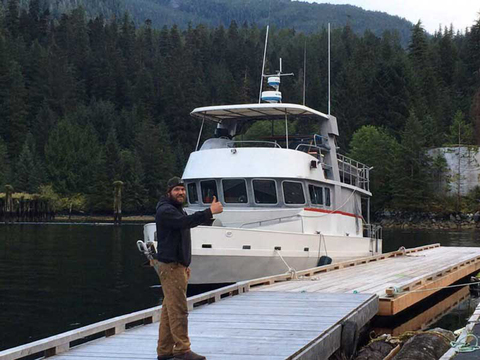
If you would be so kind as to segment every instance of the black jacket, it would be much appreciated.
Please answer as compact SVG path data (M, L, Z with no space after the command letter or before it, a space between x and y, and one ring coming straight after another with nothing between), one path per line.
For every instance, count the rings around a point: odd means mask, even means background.
M209 224L212 217L211 209L196 212L192 215L188 215L183 211L182 206L175 203L166 198L160 201L157 205L156 219L157 237L157 259L162 262L167 263L175 262L180 263L187 267L191 264L191 239L190 228L203 224Z

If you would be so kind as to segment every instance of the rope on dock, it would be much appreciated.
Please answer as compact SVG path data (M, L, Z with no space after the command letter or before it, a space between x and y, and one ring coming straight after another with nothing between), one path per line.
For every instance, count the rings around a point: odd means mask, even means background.
M281 254L279 250L276 249L275 252L279 255L281 259L284 263L288 269L288 271L287 272L291 274L292 278L293 279L297 280L298 278L296 270L287 263Z
M450 344L451 347L455 349L456 352L461 353L465 353L472 352L476 351L480 349L480 346L478 346L478 337L473 334L474 333L468 332L467 332L464 337L458 337L460 338L456 341L452 341ZM474 345L467 345L469 338L473 338L474 342L475 341Z

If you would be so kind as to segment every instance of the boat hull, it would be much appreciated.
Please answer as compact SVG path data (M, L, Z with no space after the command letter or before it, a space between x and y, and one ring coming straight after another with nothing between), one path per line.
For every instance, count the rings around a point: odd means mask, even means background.
M338 262L356 258L376 255L382 251L381 241L365 237L339 236L253 229L248 229L208 226L201 226L191 230L192 234L192 261L191 266L192 272L190 284L202 284L229 283L285 273L292 269L299 271L317 266L320 256L327 256ZM154 241L155 224L150 224L145 226L145 241Z

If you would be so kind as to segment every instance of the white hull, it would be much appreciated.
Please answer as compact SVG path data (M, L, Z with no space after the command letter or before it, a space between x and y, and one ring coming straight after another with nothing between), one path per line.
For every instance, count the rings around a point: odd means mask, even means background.
M329 256L335 262L377 254L381 252L381 240L376 241L366 237L338 236L252 229L245 229L222 227L209 227L201 226L191 230L192 234L192 274L189 282L193 284L210 283L228 283L285 273L291 268L299 271L317 266L318 260L323 255ZM155 224L150 224L145 227L146 240L153 240L153 234L155 230Z

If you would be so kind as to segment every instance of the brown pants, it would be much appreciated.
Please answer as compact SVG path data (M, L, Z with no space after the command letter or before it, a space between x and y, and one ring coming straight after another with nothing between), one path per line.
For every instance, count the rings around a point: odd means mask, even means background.
M159 331L159 336L157 350L157 355L160 356L174 354L181 354L190 351L190 341L188 335L188 311L186 295L188 280L185 266L177 263L165 263L159 262L160 276L160 280L164 296L162 307Z

